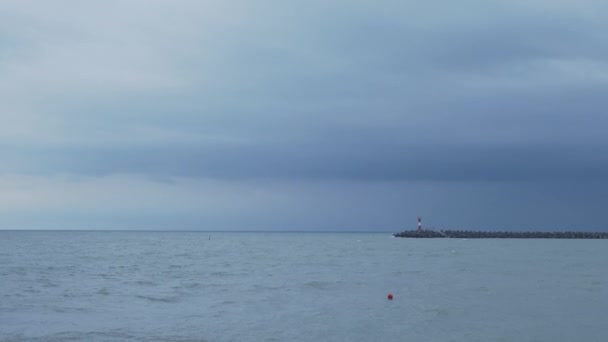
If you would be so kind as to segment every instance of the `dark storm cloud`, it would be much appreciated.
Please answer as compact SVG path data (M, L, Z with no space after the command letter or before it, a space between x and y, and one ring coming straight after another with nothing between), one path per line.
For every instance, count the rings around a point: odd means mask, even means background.
M116 149L76 149L68 151L39 150L31 153L36 159L22 161L20 172L38 174L53 174L74 173L88 175L128 174L133 173L161 179L180 177L230 179L281 179L304 180L309 179L377 181L537 181L586 179L608 180L608 148L579 148L567 146L530 145L520 146L407 145L378 142L374 145L361 146L359 142L336 141L320 145L303 145L283 147L274 145L208 148L179 146L167 147Z
M381 115L353 119L345 115L336 120L318 115L308 109L303 109L300 115L265 114L251 117L243 116L238 120L186 118L178 125L189 124L188 132L215 132L220 136L236 135L259 138L253 140L233 141L227 140L180 143L119 144L108 140L107 146L34 148L4 149L13 152L1 168L6 174L14 171L44 174L68 174L101 175L134 173L154 178L182 177L228 179L336 179L371 181L402 181L423 180L446 181L511 181L603 179L608 175L608 145L603 134L608 121L602 110L608 103L602 90L588 86L529 92L516 92L489 97L452 99L447 103L428 103L426 111L440 117L443 122L410 122L407 115L387 118ZM171 121L166 126L176 125L178 121Z

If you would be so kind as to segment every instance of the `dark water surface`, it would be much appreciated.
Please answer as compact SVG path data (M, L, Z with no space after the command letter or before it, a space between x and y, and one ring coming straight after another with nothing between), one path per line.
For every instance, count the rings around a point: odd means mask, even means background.
M608 341L608 240L517 240L397 239L385 234L243 233L210 233L194 232L38 232L0 231L0 341ZM396 296L392 302L385 298L390 291Z

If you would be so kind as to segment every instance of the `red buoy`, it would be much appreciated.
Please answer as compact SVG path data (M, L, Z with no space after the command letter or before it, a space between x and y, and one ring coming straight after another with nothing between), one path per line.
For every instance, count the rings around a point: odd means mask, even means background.
M393 300L393 294L391 293L389 293L387 297L388 299L389 300Z

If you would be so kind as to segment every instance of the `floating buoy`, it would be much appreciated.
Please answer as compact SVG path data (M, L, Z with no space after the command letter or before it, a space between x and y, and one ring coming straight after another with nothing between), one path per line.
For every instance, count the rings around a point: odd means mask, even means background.
M389 293L387 297L388 299L389 300L393 300L393 294L391 293Z

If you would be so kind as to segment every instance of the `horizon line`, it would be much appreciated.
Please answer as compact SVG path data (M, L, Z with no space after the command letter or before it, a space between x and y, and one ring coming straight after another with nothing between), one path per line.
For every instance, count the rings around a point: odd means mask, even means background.
M22 229L4 229L0 228L0 231L6 231L17 232L21 231L40 232L190 232L213 233L394 233L394 231L349 230L206 230L184 229L28 229L30 228Z

